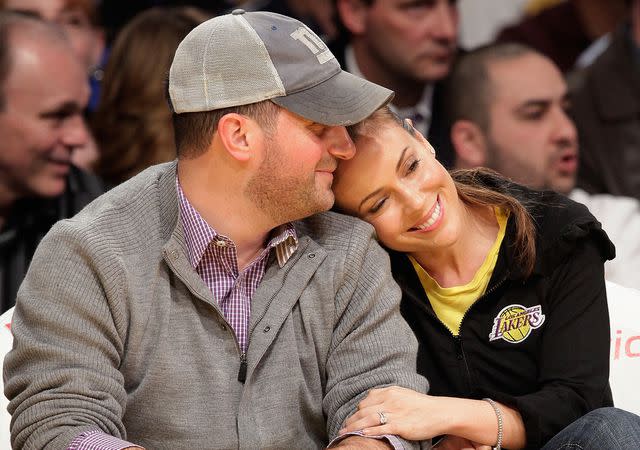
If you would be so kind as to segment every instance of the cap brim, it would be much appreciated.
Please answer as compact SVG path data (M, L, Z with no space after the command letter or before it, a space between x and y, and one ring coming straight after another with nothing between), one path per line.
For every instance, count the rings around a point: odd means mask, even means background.
M352 125L365 119L375 111L389 102L393 97L394 93L390 90L344 71L340 71L336 75L313 87L294 93L285 96L272 98L271 101L288 110L305 118L321 124L335 126L343 126Z

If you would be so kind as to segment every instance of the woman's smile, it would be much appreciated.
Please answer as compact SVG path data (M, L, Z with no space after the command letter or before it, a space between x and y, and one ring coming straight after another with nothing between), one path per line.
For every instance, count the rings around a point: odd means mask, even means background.
M418 232L422 233L431 231L438 227L444 215L444 208L441 203L440 196L438 195L434 204L431 208L429 212L422 218L418 224L410 228L408 231L413 232Z

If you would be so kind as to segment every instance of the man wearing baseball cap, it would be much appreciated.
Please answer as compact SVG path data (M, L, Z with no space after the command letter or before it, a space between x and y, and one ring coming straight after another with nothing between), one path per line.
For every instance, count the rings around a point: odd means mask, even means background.
M250 449L323 448L336 439L338 429L370 388L394 384L425 392L427 382L415 374L416 341L399 314L399 291L391 278L386 254L374 241L371 226L327 211L333 205L332 174L339 160L353 157L354 147L343 126L359 122L392 98L392 92L344 72L320 39L299 21L273 13L236 11L207 21L193 30L179 46L170 70L168 89L174 120L178 161L153 167L102 196L74 218L58 223L41 243L19 293L13 324L15 344L5 361L5 391L10 401L12 445L16 448L118 449L144 447L151 449ZM350 436L331 444L336 448L411 448L416 445L388 435L380 439ZM394 420L380 411L380 422Z

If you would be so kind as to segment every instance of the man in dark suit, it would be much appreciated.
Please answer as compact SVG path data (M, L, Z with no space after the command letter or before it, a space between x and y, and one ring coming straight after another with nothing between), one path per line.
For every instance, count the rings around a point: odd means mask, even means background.
M445 166L450 167L453 161L449 135L449 123L444 108L444 82L450 71L457 52L458 14L455 0L418 1L409 3L398 0L337 0L336 7L343 30L343 37L330 46L345 70L391 89L395 92L392 107L400 116L412 119L415 127L427 137L438 153L438 157Z

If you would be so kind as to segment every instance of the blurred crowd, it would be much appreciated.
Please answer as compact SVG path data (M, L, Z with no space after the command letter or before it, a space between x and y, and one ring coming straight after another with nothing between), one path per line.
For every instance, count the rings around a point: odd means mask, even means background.
M57 220L71 216L98 195L150 166L176 158L171 116L165 97L167 72L178 44L193 28L209 18L237 8L274 11L301 19L324 39L344 69L395 91L392 108L426 137L447 169L486 166L532 188L555 190L587 205L617 246L617 258L606 265L607 278L625 286L640 287L635 271L640 262L640 0L365 0L143 1L124 3L91 0L0 0L0 9L36 16L56 27L63 40L9 32L10 19L0 19L0 297L2 312L14 305L16 293L40 239Z

